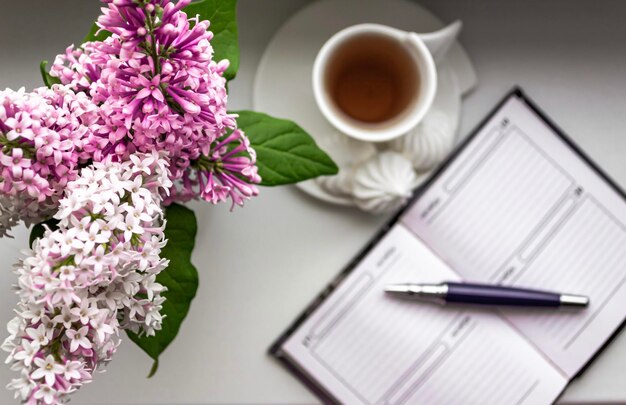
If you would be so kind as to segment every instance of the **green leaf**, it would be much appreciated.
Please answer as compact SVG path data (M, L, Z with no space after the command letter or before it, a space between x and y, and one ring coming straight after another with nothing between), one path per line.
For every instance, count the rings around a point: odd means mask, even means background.
M53 230L58 229L58 225L59 221L53 218L48 220L35 224L31 230L29 238L29 245L31 249L35 241L43 236L46 230L46 226Z
M153 337L139 336L131 332L127 332L129 338L150 356L154 361L149 377L155 373L158 367L158 360L161 353L167 348L177 335L181 325L187 314L198 287L198 273L191 261L191 256L195 243L195 238L197 231L196 215L190 209L177 204L173 204L166 208L165 215L167 222L164 232L168 242L161 252L161 256L170 260L169 266L157 276L156 281L167 287L167 291L162 294L166 299L161 312L164 316L162 327Z
M51 76L48 72L47 67L48 62L49 61L45 60L40 63L40 71L45 85L49 88L50 88L55 84L60 84L61 82L59 78Z
M240 61L238 41L238 32L236 16L236 0L203 0L192 3L183 9L190 18L200 14L200 20L210 20L210 25L209 30L213 33L214 37L211 41L214 51L214 60L219 61L223 59L227 59L231 62L223 76L228 80L232 80L236 75Z
M89 42L93 42L104 41L104 40L112 35L111 32L105 30L101 30L101 28L95 23L94 22L88 34L85 38L84 37L83 43ZM100 31L99 33L97 32Z
M327 154L317 146L313 138L294 122L287 120L275 118L265 114L251 111L234 111L240 116L237 120L238 127L244 130L257 154L257 164L262 181L261 185L272 186L295 183L323 175L335 175L338 171L337 166Z

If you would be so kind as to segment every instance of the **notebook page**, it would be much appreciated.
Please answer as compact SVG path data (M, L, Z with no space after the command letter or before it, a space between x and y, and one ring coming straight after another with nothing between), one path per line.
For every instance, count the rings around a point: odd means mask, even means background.
M389 283L416 280L427 283L459 278L420 241L401 225L396 225L385 237L282 346L282 350L297 367L314 380L337 401L348 404L467 403L495 404L548 403L555 399L566 384L566 378L495 312L471 310L401 300L384 295L383 287Z
M569 376L574 375L622 322L626 313L626 205L623 199L576 154L519 98L511 97L439 178L405 215L403 222L435 251L464 279L544 289L591 296L591 305L583 311L507 310L503 314Z

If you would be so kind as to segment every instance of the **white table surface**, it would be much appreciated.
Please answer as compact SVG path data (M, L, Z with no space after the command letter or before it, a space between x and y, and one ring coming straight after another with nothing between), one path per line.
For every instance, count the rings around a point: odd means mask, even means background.
M226 206L216 207L194 203L200 226L194 260L200 271L201 284L196 299L176 341L161 357L161 367L155 378L145 379L152 361L126 339L107 371L73 397L76 404L254 403L291 404L317 403L313 396L265 353L268 346L371 236L384 219L318 202L292 187L263 189L260 197L230 214ZM460 17L466 24L461 40L475 64L479 79L478 88L465 100L460 133L464 136L515 83L521 85L534 100L624 188L626 178L626 2L602 0L594 1L551 0L511 1L425 0L421 2L447 22ZM79 42L98 12L97 0L3 0L0 16L0 87L39 86L38 61L46 56L49 60L71 42ZM242 66L237 79L231 86L231 108L250 108L254 69L270 37L284 21L309 0L240 0L239 13ZM620 335L580 378L574 381L560 400L567 403L626 402L626 335ZM16 300L10 288L15 279L9 268L26 244L26 229L18 229L15 240L0 240L0 254L3 270L0 274L0 324L7 323ZM8 382L13 374L5 367L0 367L0 383ZM0 388L0 403L12 403L9 393Z

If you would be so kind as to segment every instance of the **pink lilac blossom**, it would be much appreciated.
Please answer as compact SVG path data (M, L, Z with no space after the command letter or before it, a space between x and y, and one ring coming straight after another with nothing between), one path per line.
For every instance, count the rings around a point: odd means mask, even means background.
M97 108L88 96L82 93L75 93L66 86L55 85L52 89L41 88L27 94L23 89L16 91L8 90L0 91L0 236L5 236L10 229L22 219L27 226L52 216L55 212L64 189L68 182L76 178L79 165L87 161L89 157L85 150L88 139L92 137L92 131L97 128L98 113Z
M174 191L168 200L186 201L194 198L198 195L205 200L214 203L226 200L230 196L233 205L243 205L245 198L258 195L258 188L252 183L258 183L261 179L257 172L256 161L256 152L251 148L247 137L239 130L235 130L230 134L218 140L212 147L207 156L203 156L192 165L195 170L184 171L182 181L183 187Z
M161 328L164 287L155 281L156 277L169 263L159 255L166 242L163 231L165 225L160 202L160 192L171 187L166 159L156 152L132 155L124 162L115 162L110 158L83 169L77 179L68 183L66 195L60 202L59 212L54 216L60 222L57 230L48 229L23 259L17 265L19 303L16 317L8 325L9 336L1 347L10 353L7 362L21 375L7 386L14 390L16 397L28 404L54 404L66 401L70 394L92 379L93 374L108 362L118 347L120 328L141 334L152 335Z
M174 3L168 0L103 0L107 5L97 23L102 28L113 35L102 42L88 43L79 48L69 47L65 54L57 56L50 73L75 90L87 92L100 109L101 124L89 145L95 162L113 154L122 161L131 153L163 150L168 152L172 177L176 182L168 202L200 197L213 203L221 202L230 197L234 204L242 205L243 201L258 193L255 184L261 182L255 167L255 158L248 153L251 149L244 133L236 128L236 115L227 113L226 80L223 75L228 66L228 60L214 62L208 21L200 21L198 17L189 19L182 9L191 2L184 0ZM233 131L236 135L233 142L249 145L237 152L236 162L224 141ZM227 170L217 173L218 164L204 164L208 161L219 161L231 166Z

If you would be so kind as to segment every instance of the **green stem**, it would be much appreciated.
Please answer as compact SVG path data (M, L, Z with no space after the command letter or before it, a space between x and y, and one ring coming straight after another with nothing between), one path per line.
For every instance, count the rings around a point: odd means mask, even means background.
M73 256L69 256L65 259L55 265L52 270L54 272L58 270L63 266L74 266L75 264L74 256L72 255Z
M19 138L15 140L8 140L6 134L0 132L0 144L2 151L5 155L11 155L14 148L22 149L23 153L23 157L27 159L32 159L35 155L35 147L25 143L20 142Z
M201 156L200 158L192 163L192 166L200 170L204 171L208 171L212 172L219 173L223 170L223 162L219 161L210 160L207 156Z
M161 70L159 60L160 59L157 51L155 34L154 33L154 27L155 29L153 17L151 13L147 13L147 25L151 40L151 44L149 47L149 53L153 61L155 67L155 71L157 75L161 73Z

